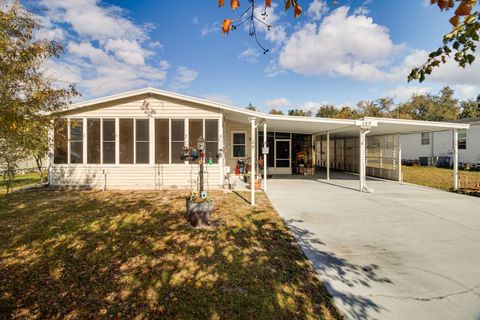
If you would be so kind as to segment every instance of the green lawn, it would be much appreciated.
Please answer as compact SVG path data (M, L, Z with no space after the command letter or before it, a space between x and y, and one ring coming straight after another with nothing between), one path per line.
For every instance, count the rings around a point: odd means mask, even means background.
M43 174L43 178L41 178L39 173L37 172L33 172L35 173L20 174L16 175L14 179L13 186L14 190L23 187L30 185L35 184L46 181L46 173ZM0 194L2 194L6 193L6 181L2 179L1 174L0 177Z
M196 230L186 225L183 192L179 191L136 192L126 191L51 191L44 189L13 194L9 197L0 194L0 318L71 318L120 318L141 319L154 318L199 319L341 319L328 294L309 263L296 246L294 240L264 194L258 194L258 208L253 212L243 198L235 194L212 193L217 208L213 214L215 226Z
M402 166L403 176L403 181L416 184L437 188L447 190L451 190L453 187L453 169L448 169L432 167L410 166ZM480 182L480 172L470 172L459 170L460 183L460 187L467 189L475 189Z

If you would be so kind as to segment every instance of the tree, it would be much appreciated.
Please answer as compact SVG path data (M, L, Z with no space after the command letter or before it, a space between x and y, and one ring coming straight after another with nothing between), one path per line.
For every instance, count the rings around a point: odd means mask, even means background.
M474 62L475 58L474 53L478 42L480 38L480 12L473 10L478 0L431 0L431 4L437 4L441 11L446 10L455 9L454 14L450 21L454 29L443 37L443 44L436 50L430 53L427 61L421 66L413 69L409 75L408 80L417 80L421 82L425 80L426 76L431 74L433 69L453 58L460 67L464 68Z
M336 116L336 118L345 119L357 119L361 118L361 116L359 112L353 108L348 106L343 106L338 112Z
M245 107L245 109L253 111L257 111L256 107L251 103L249 103L248 106Z
M389 116L389 111L394 105L394 99L390 97L386 97L371 101L359 101L357 104L357 109L360 114L364 117L384 117Z
M476 101L474 100L461 101L460 104L461 112L459 116L459 118L473 118L480 117L480 104L477 99Z
M8 3L4 0L0 0L0 106L0 145L0 161L4 167L6 177L10 186L14 177L17 162L30 156L38 155L46 150L47 130L55 116L55 112L62 110L69 102L72 97L78 94L73 84L65 88L54 88L53 84L46 76L42 67L47 60L54 57L59 57L62 51L62 46L54 41L34 38L34 32L40 29L40 24L33 14L22 8L18 2Z
M400 119L412 119L410 120L418 119L418 116L416 107L409 101L410 102L405 102L398 105L390 112L390 117ZM412 95L412 99L414 99L413 97Z
M284 112L280 110L275 109L277 108L272 108L269 112L269 114L276 115L284 115Z
M388 114L396 118L434 121L448 121L457 119L460 113L459 101L453 97L455 91L447 86L442 88L438 94L413 94L409 101L399 105Z
M312 116L312 115L311 111L305 111L301 109L291 109L289 110L288 111L288 115L293 116L301 116L308 117Z
M320 107L315 115L315 117L326 118L337 118L337 116L339 111L334 105L328 104L327 104L320 106Z

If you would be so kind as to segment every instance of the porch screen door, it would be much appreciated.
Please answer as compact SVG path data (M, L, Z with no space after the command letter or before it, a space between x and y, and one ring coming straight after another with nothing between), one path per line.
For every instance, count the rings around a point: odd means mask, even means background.
M276 142L275 149L275 166L276 168L275 173L282 174L291 174L290 166L291 168L290 153L290 140L286 139L284 140L282 139L278 140L278 139L274 141Z

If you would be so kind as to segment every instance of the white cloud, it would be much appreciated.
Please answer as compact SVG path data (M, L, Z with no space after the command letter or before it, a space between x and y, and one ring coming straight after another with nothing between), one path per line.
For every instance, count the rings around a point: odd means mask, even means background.
M464 100L472 99L476 99L477 97L480 93L480 86L470 85L454 85L453 88L456 92L458 97L461 99L466 99Z
M211 94L204 94L201 96L203 99L211 101L229 105L233 105L233 101L225 94L218 93L215 93Z
M148 86L161 86L165 81L168 62L163 60L157 65L150 64L149 60L155 56L154 48L162 49L161 43L150 39L148 32L154 28L154 24L146 23L140 26L134 23L126 17L126 12L117 6L102 4L95 0L79 0L75 1L53 0L41 0L40 4L48 10L43 11L42 21L50 32L56 32L57 36L66 39L66 52L61 61L53 60L45 65L49 74L64 81L76 82L81 93L86 97L90 97L123 91ZM73 76L68 75L69 69ZM54 30L61 30L61 37L59 32ZM62 69L65 74L61 74Z
M286 98L282 97L280 98L279 98L268 100L265 101L265 105L269 108L280 108L289 107L292 105L291 101Z
M199 21L199 18L197 17L193 17L192 22L194 25L198 25Z
M285 74L285 70L280 67L278 63L278 60L274 59L272 59L264 70L264 73L266 77L273 77L281 74Z
M447 85L452 87L457 90L457 92L461 98L475 98L480 91L480 63L476 62L480 60L480 53L475 53L476 61L471 65L462 68L452 59L441 65L433 70L432 74L427 76L425 83L435 83L442 86ZM428 52L424 50L414 50L407 55L406 55L401 64L390 71L389 78L393 80L397 80L406 79L412 68L422 65L428 58Z
M200 31L200 35L203 37L208 35L214 32L220 32L221 29L217 23L212 23L207 25L206 25L201 28Z
M431 91L431 87L411 86L400 85L386 91L386 95L394 97L398 102L403 102L407 101L411 98L413 94L425 94Z
M285 42L287 39L287 33L284 25L280 24L279 17L275 11L277 4L273 3L271 7L266 8L262 4L254 8L254 13L257 18L263 22L263 23L255 21L256 31L265 34L265 39L275 44L279 44ZM244 25L246 30L248 31L249 26L247 22Z
M184 66L181 66L176 69L177 73L174 78L171 87L175 90L183 89L187 88L190 84L192 82L197 78L198 74L198 72L194 70L188 68Z
M248 62L253 63L257 63L258 61L258 57L260 56L259 49L251 48L247 48L238 55L239 58L242 59L246 60Z
M159 60L159 65L161 69L166 70L170 68L171 67L170 63L166 60L161 60L160 62Z
M311 17L314 20L320 20L327 10L328 9L327 4L325 1L317 0L313 0L310 4L307 11L307 16Z
M81 81L82 77L82 73L81 69L77 66L72 64L60 61L47 60L43 66L45 70L45 76L51 80L51 81L59 86L63 86L64 84L77 83Z
M312 23L307 23L298 30L294 32L286 42L279 55L279 63L282 68L306 75L317 75L346 76L363 80L378 80L384 77L384 73L381 68L389 63L393 54L401 47L394 44L390 38L388 29L373 22L372 18L361 14L349 14L349 9L345 7L340 7L324 18L320 24Z
M151 52L141 48L138 42L124 39L110 39L106 41L105 47L106 51L112 53L120 60L126 63L133 65L145 65L145 57L151 56Z
M64 1L66 0L41 0L41 3L49 10L47 14L51 17L52 21L70 24L75 32L80 36L101 41L106 41L111 38L119 38L141 40L147 39L148 37L144 30L123 16L125 14L124 10L119 7L111 5L107 6L99 6L98 1L92 0Z
M315 115L318 110L321 106L329 104L327 101L320 102L308 101L300 105L299 109L301 109L305 111L306 112L311 112L312 115Z

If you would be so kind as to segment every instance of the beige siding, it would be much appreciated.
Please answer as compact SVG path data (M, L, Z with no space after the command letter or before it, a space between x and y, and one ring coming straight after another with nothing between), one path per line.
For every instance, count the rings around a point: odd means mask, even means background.
M246 158L250 157L251 145L250 147L251 127L249 124L245 124L231 121L227 120L225 124L225 133L226 155L226 166L230 166L232 174L234 172L238 158L235 158L231 155L233 154L232 141L232 132L246 132Z
M55 165L52 169L52 173L51 184L55 186L89 186L95 188L120 189L154 189L169 188L173 187L190 189L191 185L195 190L198 177L199 165L172 164L159 166L149 165L123 165L119 166L111 165ZM205 172L205 183L208 188L218 188L220 184L220 165L206 165L204 170Z
M90 107L86 108L80 113L73 111L68 115L73 117L76 115L83 117L148 117L141 108L144 101L146 100L150 104L150 108L155 112L154 117L169 117L173 116L182 118L193 117L207 117L209 116L218 117L221 115L213 110L209 110L196 106L190 106L186 104L176 103L169 101L164 101L151 97L145 97L145 98L119 102L110 102L94 107Z

